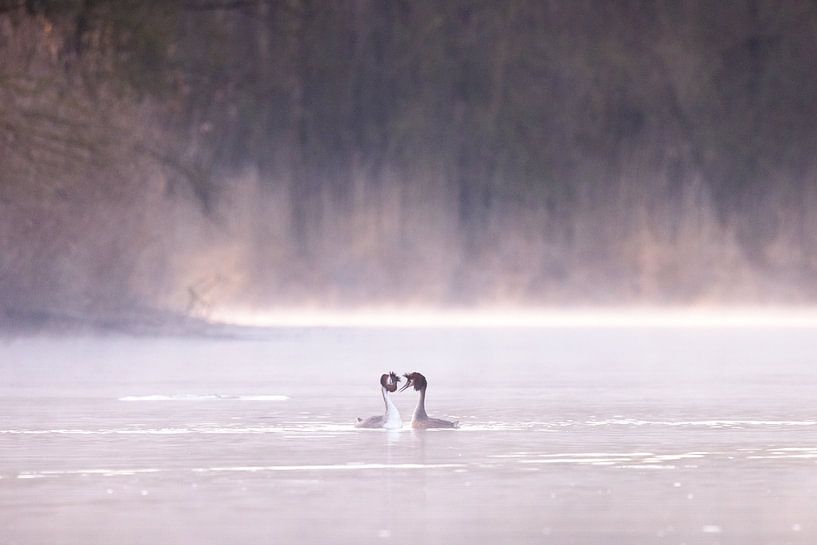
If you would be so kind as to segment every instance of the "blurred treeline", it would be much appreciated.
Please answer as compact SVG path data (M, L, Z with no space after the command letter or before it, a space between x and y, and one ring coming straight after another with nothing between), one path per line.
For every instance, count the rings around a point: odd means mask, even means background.
M202 313L228 303L258 306L424 304L798 303L817 300L817 4L810 1L778 1L279 0L0 0L0 306L11 317L57 312L82 316L113 316L130 308Z

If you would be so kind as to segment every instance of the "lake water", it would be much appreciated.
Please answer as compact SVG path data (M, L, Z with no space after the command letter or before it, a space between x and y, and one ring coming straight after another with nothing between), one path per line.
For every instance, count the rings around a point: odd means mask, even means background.
M813 544L817 542L817 332L810 329L579 329L521 330L384 330L344 329L278 330L245 339L32 338L0 341L0 545L409 543L416 544L550 543L562 545L725 544ZM459 430L356 430L353 419L383 412L378 383L381 371L422 371L429 380L428 414L460 420ZM409 420L417 395L412 389L395 396L405 421Z

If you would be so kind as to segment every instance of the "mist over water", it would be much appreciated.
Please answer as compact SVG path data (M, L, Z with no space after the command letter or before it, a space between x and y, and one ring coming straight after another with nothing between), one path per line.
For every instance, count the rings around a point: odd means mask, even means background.
M816 542L817 384L813 361L817 348L817 4L808 0L664 1L286 0L0 1L0 545L432 543L552 543L560 545L810 545ZM420 371L429 379L425 408L432 417L459 421L458 429L415 431L409 424L419 394L411 388L392 397L406 425L395 431L356 429L355 421L384 412L379 375Z

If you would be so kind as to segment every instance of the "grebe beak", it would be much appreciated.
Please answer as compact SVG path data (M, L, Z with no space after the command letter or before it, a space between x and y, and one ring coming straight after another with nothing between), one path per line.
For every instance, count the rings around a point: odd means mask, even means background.
M413 379L407 378L407 382L401 387L399 391L401 392L403 391L412 385L413 381L411 380Z

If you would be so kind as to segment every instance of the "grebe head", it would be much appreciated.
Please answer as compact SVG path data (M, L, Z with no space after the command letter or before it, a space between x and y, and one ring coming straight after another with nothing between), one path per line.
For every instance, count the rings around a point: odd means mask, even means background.
M393 372L381 375L380 382L381 386L388 391L394 393L397 389L397 385L400 381L400 377L399 377Z
M410 386L413 386L416 391L424 390L427 386L427 381L425 377L421 374L417 372L413 372L404 374L407 380L406 384L399 390L402 391L406 389Z

